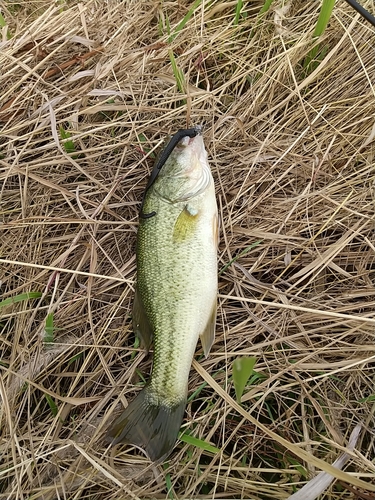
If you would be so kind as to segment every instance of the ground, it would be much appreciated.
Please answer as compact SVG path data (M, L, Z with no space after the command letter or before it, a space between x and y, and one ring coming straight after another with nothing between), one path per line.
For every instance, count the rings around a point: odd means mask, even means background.
M374 244L375 30L344 2L336 2L328 27L319 39L313 37L321 2L304 0L261 2L117 0L34 0L18 2L0 0L0 227L0 348L1 440L0 499L236 498L247 499L286 499L322 470L326 470L343 452L357 423L362 427L349 461L320 499L371 499L375 490L375 444L373 430L375 395L375 249ZM165 465L155 465L131 446L109 447L103 439L110 422L137 393L149 376L152 356L138 346L130 324L135 278L135 239L141 198L157 151L167 135L202 122L221 215L219 258L219 301L216 341L207 360L198 344L189 382L189 400L182 429L185 433ZM232 376L233 364L244 357L256 362L237 404ZM374 2L362 0L362 4L374 12Z

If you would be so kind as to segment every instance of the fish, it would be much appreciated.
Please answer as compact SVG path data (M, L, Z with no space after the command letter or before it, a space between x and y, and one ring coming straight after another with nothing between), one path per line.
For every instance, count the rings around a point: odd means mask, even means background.
M165 147L163 165L155 166L146 189L141 209L136 248L137 276L132 316L133 328L143 347L148 350L153 342L153 364L150 380L109 428L107 438L112 444L127 443L141 448L153 462L163 462L173 450L183 420L187 399L189 371L199 338L206 358L214 341L217 306L218 280L217 258L218 238L218 214L214 183L200 127L192 129L182 131L174 148Z

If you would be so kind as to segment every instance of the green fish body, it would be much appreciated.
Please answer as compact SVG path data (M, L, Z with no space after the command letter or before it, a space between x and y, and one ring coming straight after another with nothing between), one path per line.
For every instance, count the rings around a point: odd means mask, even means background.
M137 284L133 310L133 327L147 349L153 339L154 345L153 367L150 381L112 426L108 434L114 443L124 442L142 447L153 461L162 461L172 450L180 428L186 404L189 372L197 342L200 337L206 357L214 340L215 329L217 294L217 265L218 219L214 185L201 134L193 138L185 137L181 140L170 155L153 184L146 192L142 211L147 216L140 219L137 241Z

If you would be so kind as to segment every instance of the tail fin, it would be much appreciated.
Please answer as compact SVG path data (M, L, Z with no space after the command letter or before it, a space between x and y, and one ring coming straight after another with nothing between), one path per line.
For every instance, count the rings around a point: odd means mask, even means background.
M136 397L110 427L106 438L113 443L111 444L124 443L136 445L142 448L147 454L151 460L161 462L170 454L176 441L183 417L186 404L185 396L181 401L177 401L174 405L170 405L163 403L153 394L147 385Z

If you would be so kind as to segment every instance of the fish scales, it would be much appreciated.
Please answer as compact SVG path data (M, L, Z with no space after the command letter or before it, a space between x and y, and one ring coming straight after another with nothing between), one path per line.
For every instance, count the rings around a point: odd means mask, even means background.
M138 287L144 298L144 306L154 328L154 362L151 386L164 397L165 391L180 397L186 390L186 381L199 334L206 326L212 306L212 285L217 279L217 269L216 256L212 255L212 247L215 246L212 222L209 217L201 217L201 220L191 222L196 226L193 235L187 235L183 241L175 241L173 234L177 219L186 206L185 201L171 205L151 192L144 206L145 211L155 210L158 214L149 220L142 220L139 229L139 247L137 261L138 275L137 279ZM194 205L199 206L200 210L209 211L211 206L205 206L206 191L194 199ZM207 304L206 296L211 303ZM199 212L195 217L199 218Z

